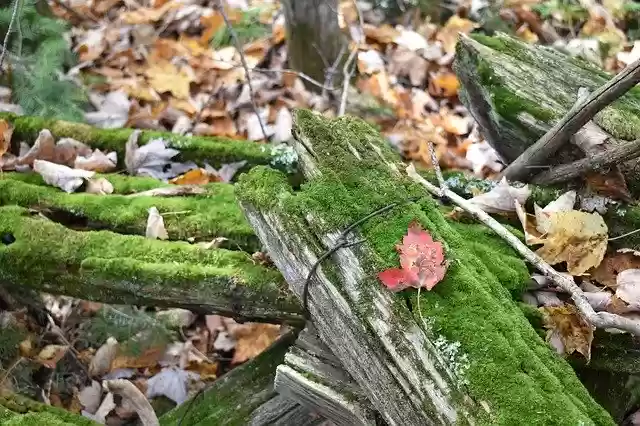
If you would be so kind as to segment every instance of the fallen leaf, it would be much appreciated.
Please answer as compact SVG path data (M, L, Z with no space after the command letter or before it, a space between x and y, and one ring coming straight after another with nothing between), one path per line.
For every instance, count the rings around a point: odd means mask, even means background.
M478 27L478 25L472 21L460 17L456 14L455 14L449 18L445 24L436 35L436 40L441 42L446 53L454 54L459 34L469 34L474 29Z
M399 34L395 37L393 41L399 46L412 51L416 51L426 49L429 47L429 44L425 37L418 33L414 31L402 29Z
M284 106L278 109L274 127L274 134L272 138L272 142L276 143L285 142L289 141L292 137L293 117L291 113L288 108Z
M165 347L164 345L160 346L152 347L143 351L142 354L136 356L119 354L111 363L111 367L112 371L133 368L151 368L156 367L164 355Z
M562 306L546 307L540 308L544 315L544 326L548 329L547 336L547 341L561 354L571 354L576 351L580 353L589 361L590 359L594 327L585 320L577 310L576 306L567 304Z
M161 372L150 378L147 382L147 389L146 396L150 399L159 396L164 396L170 399L179 405L188 399L188 384L190 379L194 380L200 377L198 374L173 367L163 368Z
M553 213L562 212L567 212L572 211L575 204L577 193L574 191L567 191L543 208L540 208L536 203L534 206L534 211L536 222L535 224L536 228L540 234L545 234L550 231L551 223L550 217Z
M77 169L73 169L63 165L57 164L42 160L34 160L33 165L33 170L37 173L41 175L45 183L58 187L68 193L72 193L81 186L82 186L85 181L93 177L95 172Z
M201 168L197 168L189 171L173 179L169 180L169 183L176 185L202 185L217 181L217 176L208 173L205 169Z
M385 286L392 291L400 291L410 287L431 289L444 278L447 268L442 243L433 240L429 233L423 230L417 222L410 223L410 225L401 245L396 245L396 249L399 253L401 268L393 268L380 272L378 276Z
M227 331L221 331L217 336L213 344L213 348L217 351L228 352L235 348L236 342L232 337Z
M543 236L536 227L536 223L535 216L527 213L522 205L517 201L515 201L515 209L518 217L522 225L525 238L525 242L527 245L540 244L544 242Z
M373 49L362 51L358 52L357 59L358 72L362 73L373 73L383 71L385 66L384 61L380 53Z
M149 83L151 87L160 93L169 92L178 99L188 99L190 92L190 84L194 79L182 69L178 70L178 68L170 62L166 61L153 63L144 73L149 79Z
M86 157L79 155L74 159L74 168L93 171L101 173L111 172L117 168L117 152L110 152L109 154L105 154L97 148L89 157Z
M86 187L85 192L90 194L103 195L111 194L114 192L114 188L112 184L105 178L92 178L87 180L87 184Z
M626 181L618 166L614 166L607 173L589 172L585 177L588 186L597 194L626 202L632 202L633 200L626 183Z
M107 416L116 406L113 393L109 392L102 401L102 402L94 414L87 411L83 411L82 414L83 416L91 419L100 424L104 424Z
M531 193L531 191L527 185L520 187L514 187L510 185L504 177L495 187L488 192L475 196L468 201L488 213L510 213L515 211L515 200L521 205L523 206Z
M110 371L111 362L115 359L118 349L118 343L116 339L110 336L105 343L97 350L90 363L88 370L90 377L98 377L102 376Z
M427 76L427 71L429 64L427 60L426 60L415 52L407 49L397 48L389 58L389 73L398 77L408 77L412 86L422 86Z
M479 175L485 167L494 172L500 172L504 166L495 150L487 141L481 141L483 142L473 143L468 146L465 156L466 159L471 162L474 174Z
M58 345L52 344L44 347L35 358L35 362L36 361L50 369L54 369L58 361L63 358L70 346L64 345Z
M130 175L137 176L148 176L163 180L173 177L194 168L191 164L184 164L173 162L170 160L180 153L178 150L167 148L164 140L159 138L150 140L149 142L141 147L138 146L138 139L141 131L136 130L130 136L125 147L125 165Z
M92 380L91 384L90 386L86 386L79 392L78 397L80 403L84 409L86 411L91 414L95 414L99 407L102 397L102 386L96 380Z
M632 269L640 269L640 256L628 251L618 251L616 252L607 254L599 265L591 273L591 278L604 286L615 289L617 285L617 278L618 274L625 270Z
M567 271L575 276L583 274L592 267L597 267L604 257L608 242L608 230L603 218L597 213L588 213L577 211L559 212L551 214L549 228L543 246L536 252L546 261L552 265L562 262L567 262Z
M85 113L85 119L87 123L100 128L120 128L124 126L128 119L131 103L127 94L124 90L119 90L108 93L101 101L97 111Z
M429 92L432 96L443 97L448 97L457 96L459 87L459 82L455 74L451 72L441 72L429 79Z
M33 164L36 159L55 162L55 140L49 129L42 129L33 145L26 153L20 155L16 164L23 165L33 166Z
M640 307L640 269L627 269L620 272L617 276L617 285L615 291L616 296L630 305L636 307Z
M6 153L10 148L11 144L11 140L14 128L12 124L6 120L0 118L0 157Z
M217 248L221 247L222 244L229 241L229 239L224 237L217 237L215 238L209 242L200 242L196 244L198 246L204 249L208 249Z
M242 161L230 163L225 163L217 170L211 166L207 163L205 163L205 170L209 173L213 175L217 176L218 180L224 182L229 183L233 178L237 172L241 169L247 164L247 160L242 160Z
M149 208L149 214L146 227L146 237L152 239L160 239L164 240L168 239L168 234L165 228L163 218L156 207Z
M235 351L231 362L233 365L242 363L253 358L262 352L274 342L280 334L280 326L271 324L257 323L244 323L233 327L230 333L235 340Z

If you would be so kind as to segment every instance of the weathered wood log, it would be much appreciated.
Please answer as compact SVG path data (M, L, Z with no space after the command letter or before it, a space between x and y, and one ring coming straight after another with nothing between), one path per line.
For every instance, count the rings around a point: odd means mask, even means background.
M140 236L122 235L107 231L75 231L21 207L4 205L0 210L0 230L4 243L0 248L0 282L9 287L21 288L28 287L47 292L116 304L140 304L183 307L198 312L215 312L242 319L275 322L302 322L300 304L289 294L278 271L255 264L247 253L222 249L205 249L183 242L153 240Z
M7 391L2 391L0 394L0 424L8 426L50 425L53 426L96 426L99 424L85 417L80 416L59 408L46 405Z
M553 48L528 45L501 33L494 37L478 36L471 38L463 36L458 44L454 68L461 82L460 98L480 126L489 143L494 147L507 163L512 161L541 136L572 107L576 100L579 88L584 87L591 92L611 78L609 74L587 61L567 55ZM595 116L593 121L622 143L637 138L640 133L640 88L635 88ZM640 164L636 159L625 163L623 170L631 191L637 193L640 189ZM549 161L549 165L563 163L584 156L575 145L568 145Z
M236 193L249 220L293 291L301 297L306 276L324 251L335 244L343 228L391 202L405 203L363 224L350 241L365 239L361 247L342 248L328 258L309 283L309 311L321 337L387 423L409 425L469 423L511 424L521 423L614 424L609 415L593 400L568 364L560 358L541 340L511 298L510 291L520 292L529 275L526 266L504 242L480 225L458 223L447 219L438 204L405 178L396 166L397 156L372 128L360 120L348 118L329 121L304 110L295 113L294 136L301 167L307 182L295 193L281 173L259 166L240 178ZM418 302L415 291L393 294L380 285L375 274L398 263L394 245L401 239L412 220L417 220L445 245L450 265L445 279L432 292L423 292ZM423 196L417 203L407 201L414 196Z
M299 426L328 425L325 419L311 412L297 403L277 394L272 387L276 368L283 360L288 347L295 341L295 334L289 333L281 338L269 348L252 360L217 379L209 389L160 417L161 426L174 426L184 417L182 424L191 426L226 425L244 425L261 426L266 425Z
M321 342L313 330L307 327L300 334L296 343L285 356L284 363L277 368L274 387L277 392L295 401L339 425L375 425L375 412L363 394L360 388L343 368L339 361L333 354L330 349Z
M286 167L291 160L282 156L282 152L275 150L270 146L250 141L215 137L183 136L172 133L148 130L142 130L138 143L142 145L153 139L160 138L166 141L167 145L180 151L180 155L176 158L180 161L193 161L199 164L206 162L213 166L218 167L223 164L238 161L247 161L247 168L256 164L267 164ZM17 146L21 140L30 143L36 140L39 132L43 129L49 129L56 139L66 137L72 138L85 143L95 149L99 149L106 152L113 151L118 152L118 161L120 165L124 165L125 144L134 129L100 129L86 124L28 116L21 116L10 113L0 113L0 118L9 121L14 127L14 132L12 138L12 145Z

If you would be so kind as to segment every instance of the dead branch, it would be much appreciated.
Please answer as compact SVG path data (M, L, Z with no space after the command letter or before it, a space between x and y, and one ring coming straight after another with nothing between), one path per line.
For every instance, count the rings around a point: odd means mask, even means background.
M571 163L561 165L539 174L532 179L532 183L543 185L555 184L565 182L583 175L588 172L593 171L598 171L617 163L622 163L631 160L640 156L640 138L634 141L625 143L619 143L601 152L576 161Z
M532 251L520 240L486 212L450 190L445 190L445 195L458 206L491 229L502 238L540 272L551 280L557 286L569 294L574 302L579 312L595 327L604 329L613 328L629 332L636 336L640 336L640 322L617 315L604 312L595 312L593 308L585 296L583 291L576 285L574 281L558 272L538 255ZM432 194L439 196L440 189L426 180L416 172L415 166L412 164L407 167L406 171L410 178L423 186Z
M526 150L503 171L502 175L511 181L526 181L531 172L531 166L540 166L552 155L572 136L601 110L623 95L640 81L640 60L636 60L617 75L595 91L583 102L578 101L574 107L544 135L535 143Z

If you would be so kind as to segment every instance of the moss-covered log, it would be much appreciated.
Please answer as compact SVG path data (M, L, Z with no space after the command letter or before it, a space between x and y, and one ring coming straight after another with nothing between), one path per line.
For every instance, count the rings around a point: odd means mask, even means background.
M138 236L122 235L107 231L74 231L19 206L2 206L0 210L0 230L4 243L0 248L0 281L10 286L29 287L42 291L117 304L146 304L162 306L177 306L203 312L216 312L239 318L278 322L301 321L300 306L287 290L278 271L257 265L246 252L217 249L204 249L188 243L153 240Z
M227 425L246 425L261 426L265 425L300 426L318 425L325 421L322 417L311 414L308 410L276 393L272 387L276 368L283 360L288 347L294 342L295 336L287 333L273 345L254 359L235 369L218 379L202 394L172 410L160 418L161 426L175 426L183 418L182 424L192 426Z
M114 195L100 195L81 193L65 193L57 188L46 185L38 174L6 173L0 181L0 205L16 205L48 212L66 222L72 227L90 229L104 229L123 234L145 235L149 207L156 207L164 217L165 227L171 240L183 240L210 241L218 236L230 239L229 247L241 247L248 251L258 251L259 242L243 215L236 201L232 185L225 183L213 183L203 186L206 191L203 195L167 197L142 196L128 197L126 193L133 193L164 186L168 186L155 179L132 177L114 174L104 175L105 178L114 184Z
M483 36L463 37L458 44L456 60L454 67L462 85L460 98L480 125L487 139L507 162L511 162L548 130L575 103L580 86L594 91L612 76L594 65L579 58L571 57L553 48L529 45L503 34L492 37ZM620 141L636 139L640 133L640 88L636 87L594 117L594 122ZM638 192L640 180L640 169L636 160L625 164L625 174L633 191ZM577 147L570 144L551 160L549 164L582 156Z
M396 155L370 126L357 119L345 118L329 121L304 110L295 114L294 132L301 168L308 181L296 193L281 173L259 166L240 179L237 191L243 209L293 291L301 297L305 277L323 251L334 244L341 230L379 208L394 202L404 203L386 214L373 218L361 226L352 240L366 239L361 246L340 249L322 264L309 287L309 309L318 332L388 424L420 425L431 424L614 424L607 412L592 399L567 362L554 353L537 334L513 300L511 293L521 291L530 274L525 264L504 242L481 225L459 223L446 218L445 210L400 172ZM399 263L395 248L412 220L417 220L438 240L444 242L449 266L445 279L429 292L422 292L418 306L415 290L394 294L383 288L376 274ZM416 202L407 201L415 196L422 197Z
M99 424L89 419L64 410L37 402L16 394L3 391L0 394L0 424L7 426L32 426L36 425L59 426L95 426Z
M273 155L271 146L254 142L216 137L183 136L167 132L142 130L139 142L142 145L155 138L160 138L166 141L168 146L179 150L180 154L177 158L182 161L193 161L199 164L206 162L218 168L221 164L246 160L249 166L259 164L279 164L279 154L277 150ZM15 127L12 139L13 144L22 141L33 143L42 129L49 129L56 139L66 137L73 138L103 151L116 151L118 155L118 161L120 165L124 164L125 143L134 129L99 129L86 124L26 116L20 116L10 113L0 113L0 118L11 122Z

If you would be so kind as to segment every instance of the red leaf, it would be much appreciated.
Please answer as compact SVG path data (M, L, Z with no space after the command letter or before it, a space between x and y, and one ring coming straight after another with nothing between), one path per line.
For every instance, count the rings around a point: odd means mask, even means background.
M429 233L423 230L417 222L413 222L409 225L408 232L404 237L402 244L395 247L399 253L401 269L394 268L383 271L377 275L386 287L392 291L399 291L408 287L432 289L435 285L443 279L447 268L447 264L444 258L444 251L441 243L433 240Z

